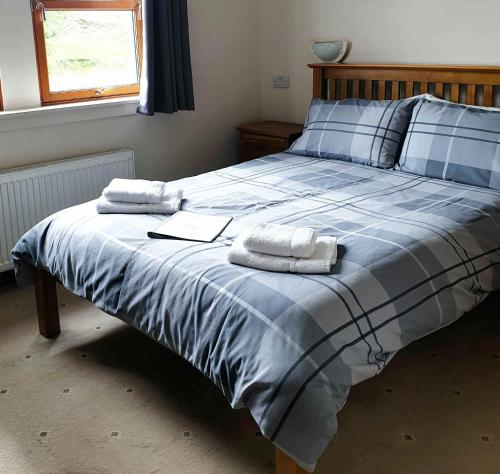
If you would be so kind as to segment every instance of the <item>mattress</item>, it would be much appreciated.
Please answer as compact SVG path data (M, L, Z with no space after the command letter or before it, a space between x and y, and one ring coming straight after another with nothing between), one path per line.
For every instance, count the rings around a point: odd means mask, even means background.
M248 407L264 435L309 471L337 432L337 414L346 401L350 387L381 372L394 355L407 344L455 321L500 287L500 192L339 161L279 154L175 182L185 190L184 210L235 217L222 235L213 243L149 239L146 233L159 225L164 216L97 215L94 201L57 213L30 230L16 245L13 256L19 282L30 283L33 265L46 269L74 293L88 299L104 311L125 321L189 361L220 388L234 408ZM241 230L258 221L313 227L321 234L339 238L339 260L328 275L277 274L233 265L226 261L228 248Z

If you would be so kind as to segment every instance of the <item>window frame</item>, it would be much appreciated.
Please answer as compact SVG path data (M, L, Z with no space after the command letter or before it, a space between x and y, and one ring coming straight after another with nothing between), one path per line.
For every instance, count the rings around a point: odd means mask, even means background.
M80 10L93 11L119 11L128 10L134 12L134 23L135 27L137 64L140 79L143 47L142 42L142 0L33 0L32 15L34 36L41 106L53 105L130 96L135 96L139 94L139 83L104 88L90 89L82 89L66 91L51 92L50 88L44 29L44 11L56 10L76 11Z
M3 100L2 89L1 80L0 82L0 112L2 112L4 108L3 105Z

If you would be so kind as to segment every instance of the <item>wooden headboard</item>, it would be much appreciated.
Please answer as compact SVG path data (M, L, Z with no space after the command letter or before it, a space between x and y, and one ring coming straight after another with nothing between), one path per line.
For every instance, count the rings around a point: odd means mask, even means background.
M314 73L314 84L313 95L317 98L331 99L360 98L384 100L385 99L397 100L428 92L440 98L445 98L453 102L475 105L496 106L500 100L500 67L480 66L405 65L379 64L327 64L309 64Z

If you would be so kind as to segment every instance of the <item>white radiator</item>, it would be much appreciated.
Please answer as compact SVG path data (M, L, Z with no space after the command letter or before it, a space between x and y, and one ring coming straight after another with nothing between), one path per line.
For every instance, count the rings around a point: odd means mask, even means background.
M46 217L60 210L97 198L112 178L135 178L134 153L128 149L119 151L53 162L36 166L31 166L0 172L0 273L12 267L10 253L17 240L28 230Z

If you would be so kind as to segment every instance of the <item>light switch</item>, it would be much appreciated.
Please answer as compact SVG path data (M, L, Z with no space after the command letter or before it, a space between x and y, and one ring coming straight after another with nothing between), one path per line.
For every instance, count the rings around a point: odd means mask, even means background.
M285 89L290 87L290 76L282 75L278 75L280 76L273 76L273 88Z

